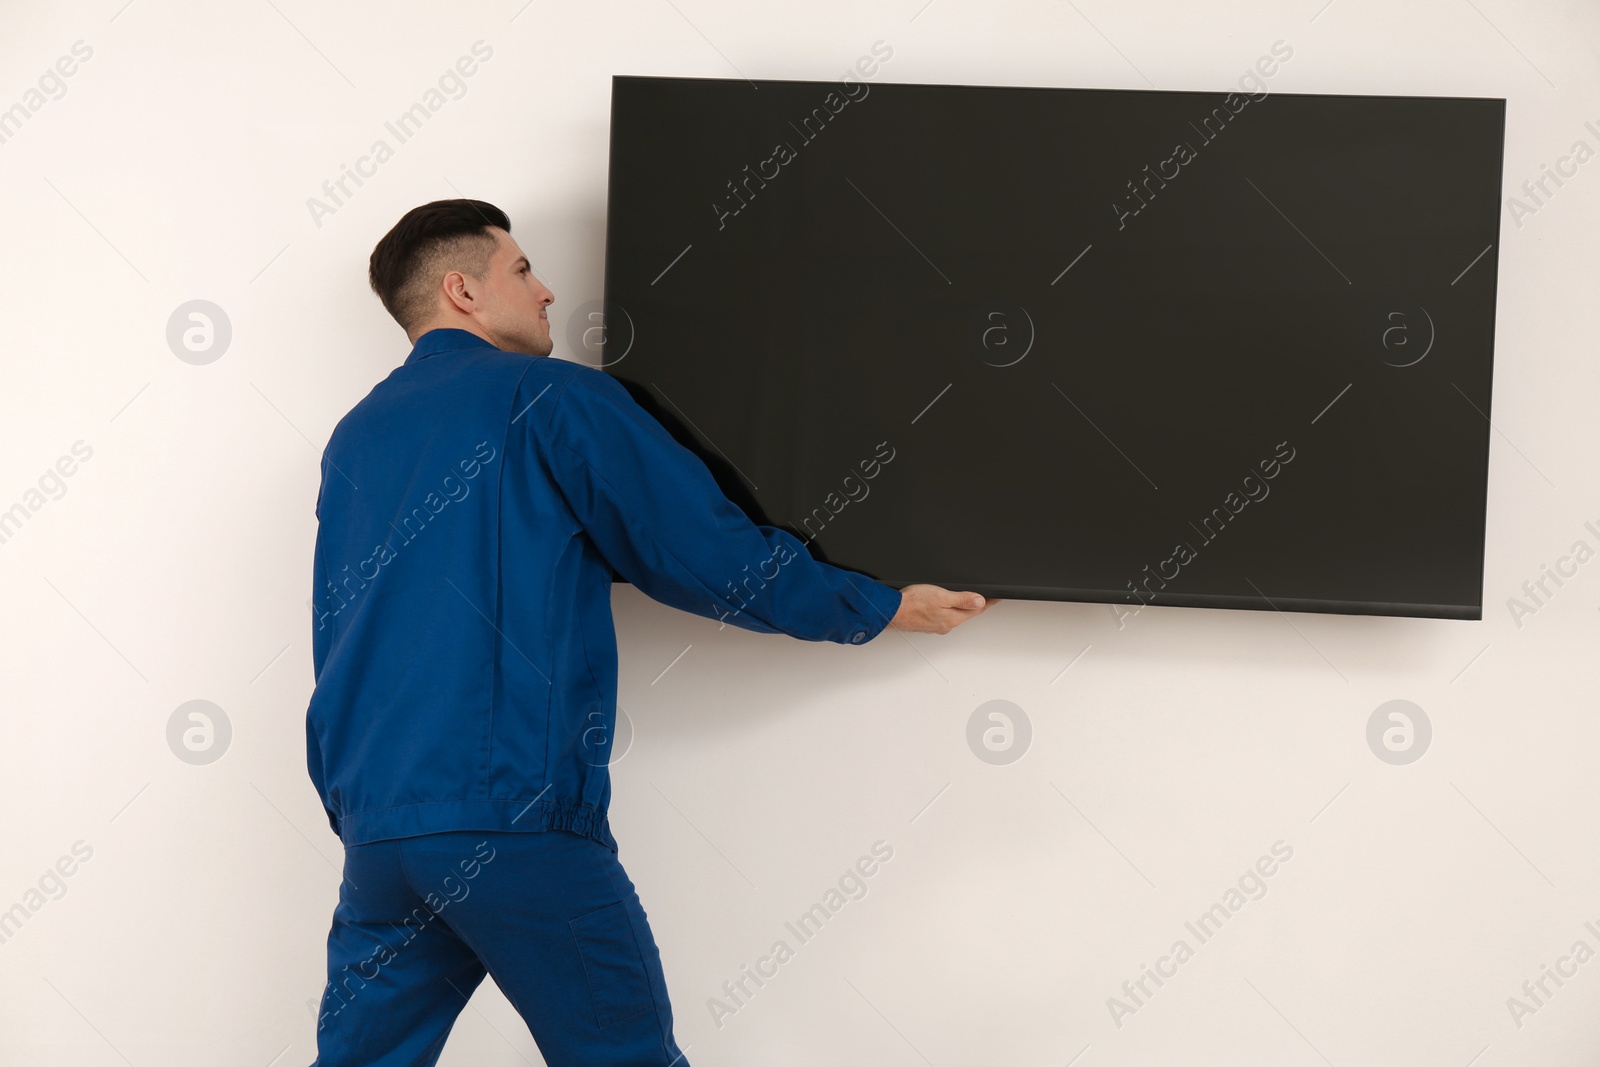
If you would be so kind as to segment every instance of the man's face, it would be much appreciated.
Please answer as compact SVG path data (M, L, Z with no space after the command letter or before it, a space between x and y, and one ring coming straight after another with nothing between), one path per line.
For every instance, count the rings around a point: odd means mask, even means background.
M497 227L490 227L498 245L488 262L485 278L467 281L468 291L477 298L477 309L473 315L492 343L503 350L537 356L548 356L553 348L546 309L554 300L554 296L536 277L527 258L510 234Z

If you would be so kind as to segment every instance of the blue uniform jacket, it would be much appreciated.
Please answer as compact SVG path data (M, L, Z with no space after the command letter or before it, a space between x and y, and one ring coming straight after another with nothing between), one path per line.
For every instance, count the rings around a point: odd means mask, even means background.
M899 608L901 592L860 574L814 560L797 536L753 522L723 494L701 459L680 444L609 374L574 362L505 352L467 330L435 329L418 339L410 355L338 423L323 454L312 597L314 688L307 711L307 766L333 829L347 845L447 830L570 830L617 848L608 824L610 743L616 714L617 650L611 610L612 568L652 599L752 631L859 644L880 634Z

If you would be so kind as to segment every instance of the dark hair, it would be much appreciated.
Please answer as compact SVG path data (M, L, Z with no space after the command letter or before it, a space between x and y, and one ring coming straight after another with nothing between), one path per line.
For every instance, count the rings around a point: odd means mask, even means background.
M444 273L454 269L480 278L485 273L488 260L497 246L489 226L510 231L510 218L500 209L484 201L467 199L433 201L408 211L375 246L369 261L369 284L389 313L408 332L432 313L435 305L435 287Z

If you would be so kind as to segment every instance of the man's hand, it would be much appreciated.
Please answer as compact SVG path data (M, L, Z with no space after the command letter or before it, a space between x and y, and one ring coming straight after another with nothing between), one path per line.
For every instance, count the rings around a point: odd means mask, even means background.
M989 605L1000 602L998 598L985 598L973 592L956 592L932 584L913 584L902 588L902 604L889 626L903 631L940 634L946 634L962 623L982 613Z

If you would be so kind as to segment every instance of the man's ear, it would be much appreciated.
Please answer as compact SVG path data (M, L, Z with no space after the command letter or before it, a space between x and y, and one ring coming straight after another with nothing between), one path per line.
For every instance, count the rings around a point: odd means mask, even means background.
M440 284L446 297L457 309L466 314L471 314L476 308L476 283L459 271L448 271Z

